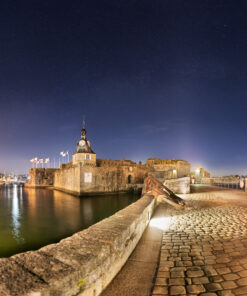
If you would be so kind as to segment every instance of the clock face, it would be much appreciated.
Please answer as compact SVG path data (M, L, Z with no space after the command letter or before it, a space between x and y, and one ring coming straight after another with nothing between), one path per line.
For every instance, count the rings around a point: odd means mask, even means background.
M79 143L80 146L84 146L86 144L84 140L80 140Z

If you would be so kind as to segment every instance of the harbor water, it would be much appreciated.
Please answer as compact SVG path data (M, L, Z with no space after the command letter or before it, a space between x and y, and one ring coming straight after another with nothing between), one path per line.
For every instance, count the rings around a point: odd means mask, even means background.
M112 215L116 212L134 202L140 197L132 194L107 195L84 197L76 197L56 190L24 188L23 186L15 185L6 185L0 187L0 257L7 257L17 253L29 250L35 250L45 245L57 242L63 238L67 237L76 232L80 231L101 220Z

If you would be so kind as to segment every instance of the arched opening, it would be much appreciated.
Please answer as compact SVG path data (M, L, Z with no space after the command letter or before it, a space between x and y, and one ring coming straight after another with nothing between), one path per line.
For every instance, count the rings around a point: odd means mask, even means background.
M131 184L132 180L132 176L130 175L128 175L128 184Z

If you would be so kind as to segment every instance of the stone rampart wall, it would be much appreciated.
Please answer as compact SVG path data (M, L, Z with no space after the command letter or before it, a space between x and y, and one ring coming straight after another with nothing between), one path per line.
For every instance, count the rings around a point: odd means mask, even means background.
M145 168L137 166L133 167L124 166L122 167L115 166L105 167L101 167L83 166L79 164L77 166L67 169L58 170L55 174L54 181L54 188L57 189L73 193L73 194L82 195L102 193L118 192L131 190L140 187L137 185L143 184L144 180L147 175L147 171ZM90 178L85 177L90 173Z
M60 167L62 169L67 169L73 167L73 165L72 161L64 164L61 164Z
M25 186L30 187L41 187L52 186L56 189L78 195L97 194L135 190L139 190L148 174L149 169L142 165L128 166L127 165L121 166L115 166L99 167L83 165L80 163L74 165L71 163L61 165L60 169L47 169L37 168L29 170L30 179Z
M152 173L154 177L158 177L159 174L163 173L165 179L172 179L176 174L176 178L180 178L185 177L190 175L190 163L186 161L180 160L175 160L155 159L148 159L146 162L147 167L153 168L154 173L153 171ZM175 174L174 174L173 170L176 170Z
M18 296L84 296L95 296L99 295L121 269L136 246L144 231L151 217L155 207L155 201L151 195L144 195L141 199L110 217L68 238L61 240L59 243L46 246L36 251L25 252L8 258L0 258L0 272L1 276L0 291L1 296L13 295Z
M66 191L73 193L80 193L80 175L81 177L80 165L76 166L74 166L67 168L61 169L56 171L54 175L54 185L53 183L54 188L60 189Z
M103 159L97 159L96 161L96 165L99 166L107 167L112 166L110 167L115 166L136 166L138 165L134 162L130 160L124 160L126 159L119 160Z
M147 174L151 177L153 177L157 179L161 182L163 183L165 180L172 179L173 177L173 172L171 171L151 171Z
M25 183L25 186L30 187L38 187L49 186L53 186L54 180L54 175L57 170L58 169L54 169L48 168L49 169L41 168L32 168L30 169L29 170L29 174L30 178L28 182Z
M188 177L183 177L185 178L181 178L168 180L165 181L164 184L166 186L175 193L183 194L187 194L190 193L190 178Z
M186 162L179 162L177 168L177 177L180 178L185 177L190 175L190 171L191 167L190 163Z

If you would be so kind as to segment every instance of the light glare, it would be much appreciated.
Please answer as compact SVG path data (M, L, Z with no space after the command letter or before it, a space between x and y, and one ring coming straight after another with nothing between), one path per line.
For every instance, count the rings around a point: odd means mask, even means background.
M169 229L171 221L171 218L169 217L163 217L161 218L152 218L150 222L150 226L164 231Z

